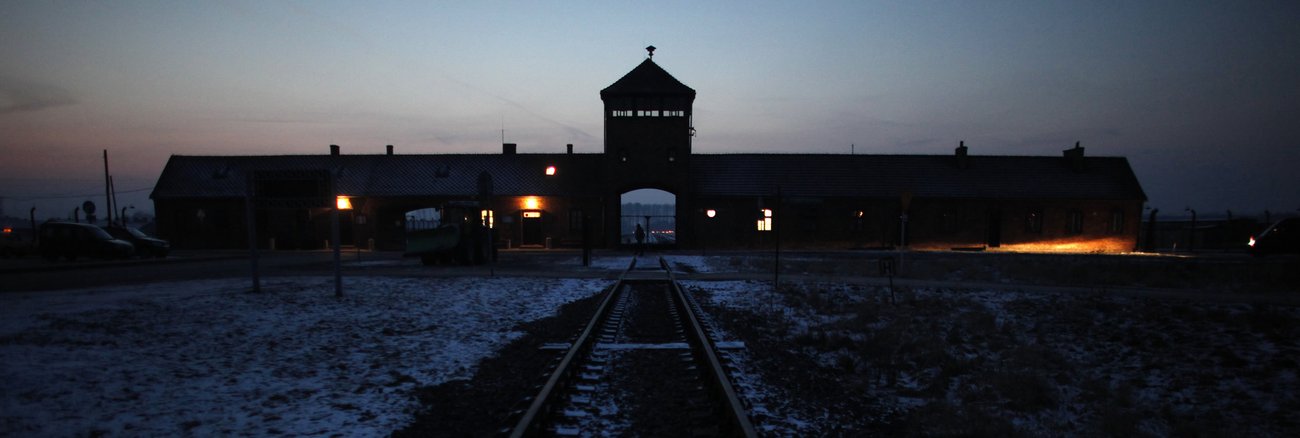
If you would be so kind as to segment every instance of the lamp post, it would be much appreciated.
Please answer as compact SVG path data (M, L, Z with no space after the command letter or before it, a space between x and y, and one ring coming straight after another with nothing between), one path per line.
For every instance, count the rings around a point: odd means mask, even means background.
M331 234L335 279L335 296L339 298L343 296L341 280L341 251L339 225L340 210L351 210L352 206L350 200L347 196L339 195L336 198L335 208L331 210Z
M701 240L702 248L702 256L707 255L707 242L709 239L713 220L716 216L717 212L715 209L707 209L705 213L707 219L705 224L706 232Z
M1192 217L1191 222L1191 227L1188 234L1188 251L1193 253L1195 246L1194 248L1195 240L1195 234L1197 223L1197 214L1195 210L1188 207L1184 210L1190 213Z
M119 215L119 219L122 226L127 226L126 211L129 209L134 209L134 205L129 205L121 209L121 214Z

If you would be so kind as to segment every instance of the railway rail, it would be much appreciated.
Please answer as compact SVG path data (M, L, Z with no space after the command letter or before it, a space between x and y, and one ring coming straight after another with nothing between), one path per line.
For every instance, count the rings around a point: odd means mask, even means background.
M513 425L501 431L510 437L601 435L632 431L651 436L756 436L755 428L727 373L726 358L710 335L711 329L699 315L699 305L681 289L664 258L640 268L636 257L608 290L591 318L547 374L537 393L528 399L527 408L517 411Z

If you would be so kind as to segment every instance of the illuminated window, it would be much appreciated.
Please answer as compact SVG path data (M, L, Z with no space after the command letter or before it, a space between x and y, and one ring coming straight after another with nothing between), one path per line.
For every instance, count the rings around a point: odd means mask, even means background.
M345 196L337 196L336 201L336 205L337 209L342 210L351 210L353 207L349 197Z
M1066 233L1073 234L1081 234L1083 230L1083 213L1078 210L1072 210L1068 212Z
M557 170L556 166L551 165L553 166L547 166L545 170L545 175L549 176L553 176L557 174Z
M761 209L762 218L758 219L756 225L758 231L772 231L772 227L773 213L771 209Z
M481 221L486 227L490 228L494 228L494 214L492 210L481 210Z
M633 111L629 110L615 110L611 112L613 117L630 117L634 115Z
M523 217L526 218L540 218L541 216L541 212L537 211L529 211L523 213Z

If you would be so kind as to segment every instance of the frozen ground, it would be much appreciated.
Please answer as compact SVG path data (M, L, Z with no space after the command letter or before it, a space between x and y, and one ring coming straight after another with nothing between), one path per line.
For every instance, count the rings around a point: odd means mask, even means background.
M599 292L606 282L599 280L498 278L419 279L364 277L345 278L345 298L334 299L332 278L270 278L260 294L247 293L247 279L183 282L103 289L0 295L0 436L119 436L236 435L383 436L407 423L417 404L411 393L414 388L472 376L477 362L517 336L516 323L548 316L564 303Z
M753 358L747 367L757 369L772 391L771 408L815 422L802 432L843 434L850 430L927 435L1134 436L1205 435L1294 436L1300 427L1300 311L1297 307L1255 303L1228 303L1096 293L1066 293L900 287L892 300L887 288L837 283L790 284L774 292L768 282L682 282L750 349L767 353Z

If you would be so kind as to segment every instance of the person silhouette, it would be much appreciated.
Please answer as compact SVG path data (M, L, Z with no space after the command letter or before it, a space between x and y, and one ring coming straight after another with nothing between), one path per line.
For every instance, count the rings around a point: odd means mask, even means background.
M639 223L638 225L637 223L634 235L636 240L637 246L636 251L638 255L642 255L644 252L644 243L646 235L644 230Z

